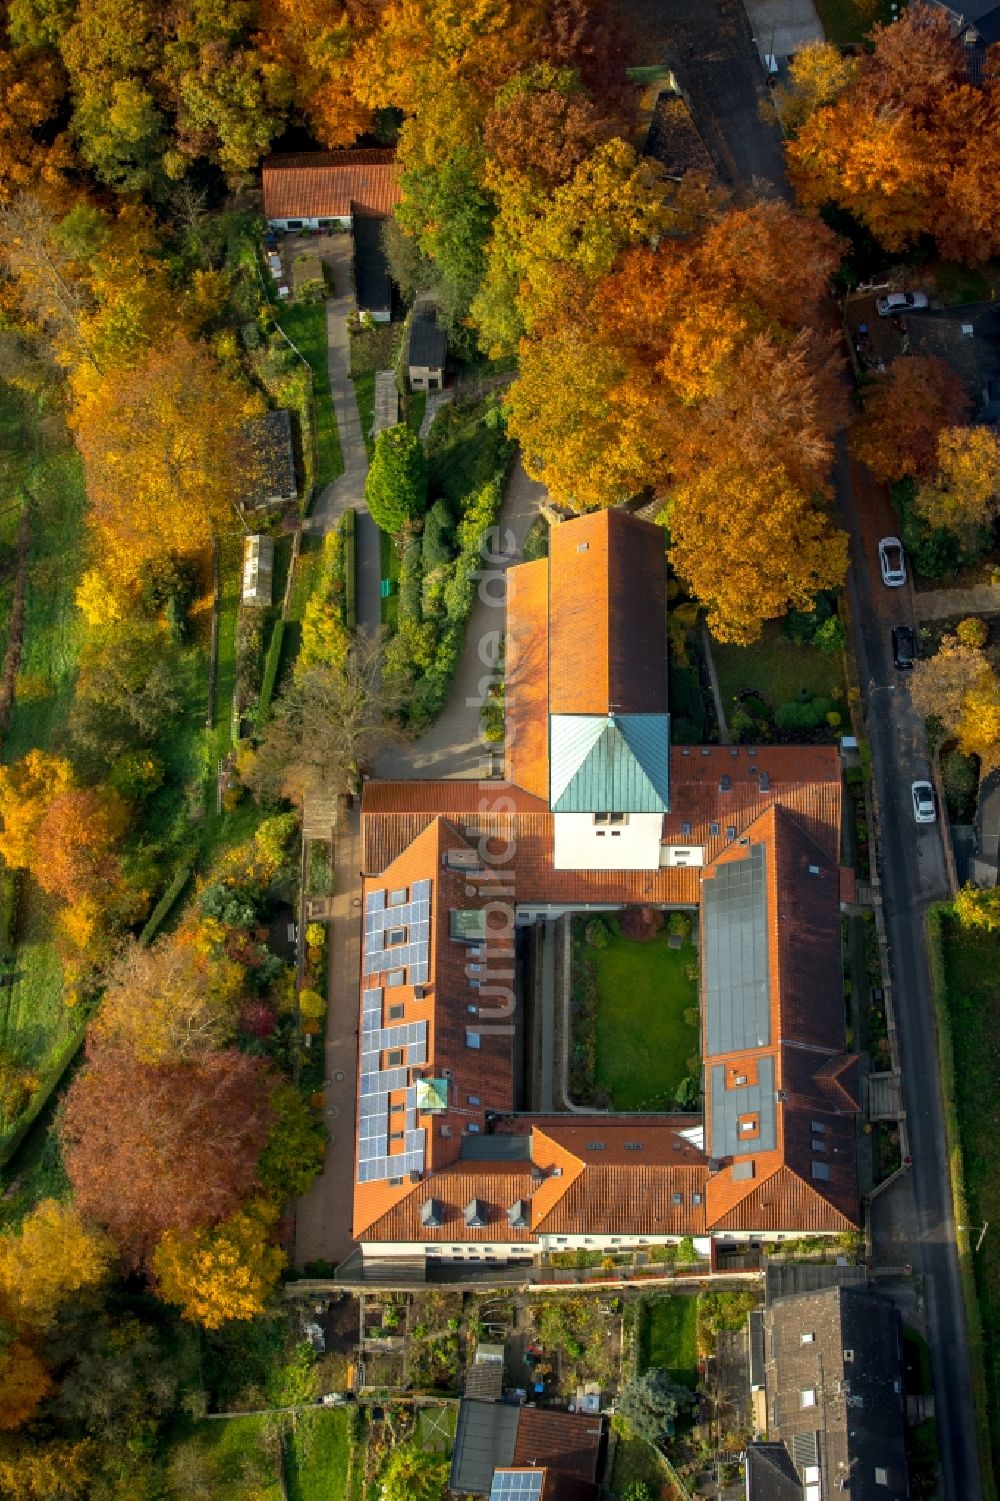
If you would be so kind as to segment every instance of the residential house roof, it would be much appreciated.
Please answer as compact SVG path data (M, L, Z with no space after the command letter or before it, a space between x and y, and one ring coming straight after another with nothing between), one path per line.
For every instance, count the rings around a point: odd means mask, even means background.
M661 714L667 711L666 598L665 534L663 529L618 510L605 510L585 515L551 528L548 559L549 713L558 715Z
M346 218L360 210L387 217L401 198L401 169L392 150L380 149L353 150L272 155L263 163L262 176L264 217L270 219Z
M660 163L668 177L678 180L688 171L703 172L713 177L717 175L713 160L683 97L669 92L659 94L652 115L643 154Z
M546 1476L541 1501L596 1501L605 1432L604 1420L601 1416L525 1406L521 1408L516 1437L513 1466L545 1466Z
M908 1494L905 1431L905 1407L899 1314L890 1300L861 1287L843 1286L776 1300L765 1310L766 1390L768 1435L782 1441L805 1488L818 1483L822 1496L838 1495L845 1480L855 1501L903 1501Z
M752 1443L747 1447L745 1459L746 1468L745 1475L747 1501L803 1501L803 1487L798 1473L784 1444L772 1442Z

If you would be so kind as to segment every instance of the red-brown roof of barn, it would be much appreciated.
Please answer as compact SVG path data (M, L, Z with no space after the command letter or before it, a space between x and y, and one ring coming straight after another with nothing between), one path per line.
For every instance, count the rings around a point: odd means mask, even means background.
M359 149L340 151L272 155L263 163L262 176L264 216L269 219L350 217L355 207L373 214L388 216L401 198L401 169L391 149Z

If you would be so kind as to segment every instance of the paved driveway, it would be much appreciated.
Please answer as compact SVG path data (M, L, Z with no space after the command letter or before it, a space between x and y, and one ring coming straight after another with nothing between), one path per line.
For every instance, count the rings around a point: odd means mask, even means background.
M787 58L809 43L824 40L824 33L813 0L745 0L747 12L760 55L770 54L778 58Z

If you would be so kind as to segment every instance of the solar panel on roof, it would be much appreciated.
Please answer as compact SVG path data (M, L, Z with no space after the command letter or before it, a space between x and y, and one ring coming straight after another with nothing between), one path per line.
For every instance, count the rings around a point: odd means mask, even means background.
M545 1469L530 1468L520 1469L495 1470L490 1491L490 1501L538 1501L541 1496L545 1478Z
M702 890L706 1008L706 1053L710 1056L756 1048L770 1044L770 1019L767 920L766 851L763 845L752 846L745 859L719 866L714 880L704 883Z

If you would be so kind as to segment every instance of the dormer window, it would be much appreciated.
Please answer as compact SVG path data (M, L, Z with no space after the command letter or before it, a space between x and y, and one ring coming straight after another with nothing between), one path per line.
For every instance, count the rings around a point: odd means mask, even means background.
M405 945L407 940L407 929L404 926L385 929L385 948L393 948Z
M485 1204L476 1197L466 1205L464 1212L464 1223L469 1228L485 1228L487 1221Z

